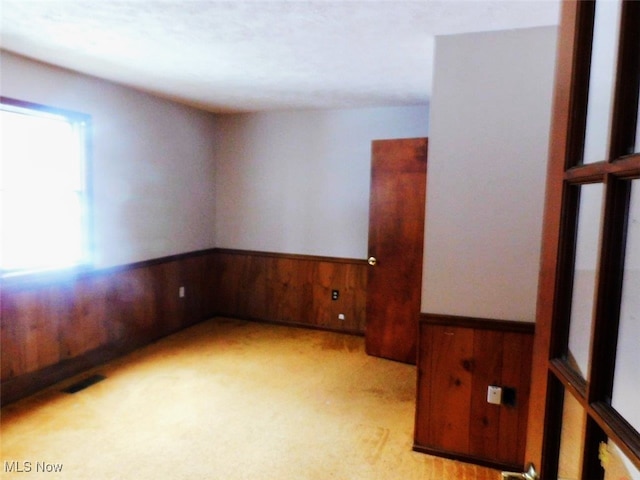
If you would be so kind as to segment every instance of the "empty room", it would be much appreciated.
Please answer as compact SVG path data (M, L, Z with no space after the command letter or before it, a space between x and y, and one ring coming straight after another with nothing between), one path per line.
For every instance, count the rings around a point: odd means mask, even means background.
M8 478L123 479L211 479L640 480L640 380L636 368L640 355L640 2L623 0L451 1L138 0L111 2L89 0L2 0L0 10L0 367L0 477Z

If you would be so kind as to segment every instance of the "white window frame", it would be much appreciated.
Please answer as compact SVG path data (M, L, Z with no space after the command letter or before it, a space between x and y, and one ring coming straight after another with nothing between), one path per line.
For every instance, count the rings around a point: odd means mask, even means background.
M11 268L5 266L9 264L1 259L5 251L0 251L0 278L6 278L34 273L41 273L47 271L57 271L73 269L85 269L90 267L92 263L92 245L91 224L92 214L89 176L90 172L89 154L90 150L90 133L91 117L86 114L6 97L0 97L0 110L37 117L49 118L61 120L69 123L78 135L80 160L81 164L79 173L81 177L80 185L72 190L78 195L81 213L79 230L81 238L77 239L80 245L80 250L75 261L56 264L55 260L47 264L15 266ZM0 249L2 249L6 233L2 224L4 212L0 212ZM0 208L6 208L3 204L4 193L2 184L0 184ZM0 158L0 169L3 168L4 160ZM34 137L33 142L38 141ZM4 129L0 124L0 128Z

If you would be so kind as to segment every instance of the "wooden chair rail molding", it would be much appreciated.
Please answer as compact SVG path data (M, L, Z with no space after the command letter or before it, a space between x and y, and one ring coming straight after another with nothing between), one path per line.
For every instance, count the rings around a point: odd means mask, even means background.
M506 470L523 471L527 423L534 324L530 323L430 314L422 314L419 322L418 378L414 450ZM514 398L503 398L501 405L487 403L487 390L489 386L499 386L516 394Z
M109 360L205 319L221 315L364 334L366 295L366 262L362 260L232 250L212 249L156 259L108 269L27 276L20 278L3 279L0 291L0 327L1 401L3 405L28 395L65 378ZM332 290L338 290L338 300L332 300ZM184 297L178 294L183 287Z

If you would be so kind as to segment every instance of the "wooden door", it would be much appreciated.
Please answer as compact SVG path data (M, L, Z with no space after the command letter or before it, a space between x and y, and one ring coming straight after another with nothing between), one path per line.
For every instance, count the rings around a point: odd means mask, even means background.
M427 138L412 139L380 140L372 142L372 158L369 233L369 261L367 299L366 352L371 355L414 364L416 360L417 332L420 309L426 186Z
M551 141L547 185L527 446L527 458L539 467L542 479L598 480L613 478L640 478L640 375L636 372L640 359L640 169L639 89L640 85L640 2L623 0L571 1L564 0L559 40ZM627 474L614 473L614 464L623 465Z

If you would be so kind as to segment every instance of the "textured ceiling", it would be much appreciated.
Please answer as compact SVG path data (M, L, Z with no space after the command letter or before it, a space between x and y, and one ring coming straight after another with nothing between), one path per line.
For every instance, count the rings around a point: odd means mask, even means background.
M25 56L117 82L213 111L253 111L274 109L325 108L420 104L428 103L431 90L434 36L440 35L558 25L559 5L557 0L391 1L268 1L160 0L0 0L1 48Z

